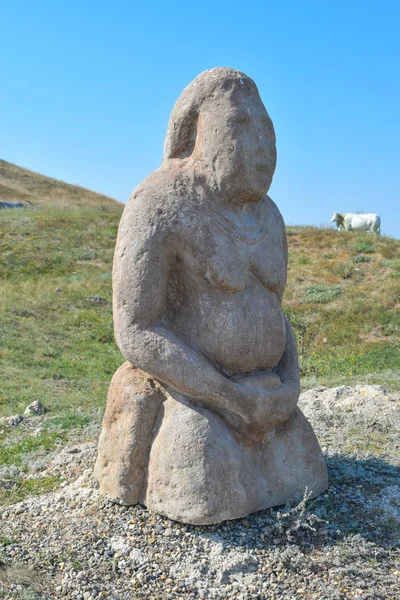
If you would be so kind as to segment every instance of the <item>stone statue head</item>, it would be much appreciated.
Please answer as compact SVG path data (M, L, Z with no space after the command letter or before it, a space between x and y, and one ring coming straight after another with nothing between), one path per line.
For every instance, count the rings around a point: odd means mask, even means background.
M193 171L204 178L209 186L220 193L226 202L236 204L243 204L260 200L267 192L271 183L276 164L276 153L275 134L272 122L261 100L256 84L248 77L239 71L227 68L215 68L202 73L182 92L172 111L165 140L163 165L173 162Z

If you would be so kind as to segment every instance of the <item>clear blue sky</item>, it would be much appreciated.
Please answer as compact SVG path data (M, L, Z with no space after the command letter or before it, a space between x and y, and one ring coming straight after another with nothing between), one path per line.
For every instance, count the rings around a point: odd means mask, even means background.
M125 201L134 187L159 165L169 113L181 90L201 71L217 66L228 66L242 70L255 80L277 132L278 164L271 192L288 224L329 224L331 212L380 212L383 232L400 238L400 115L400 2L387 0L292 1L244 0L188 2L72 0L67 2L15 0L1 3L0 158L61 179L86 186Z

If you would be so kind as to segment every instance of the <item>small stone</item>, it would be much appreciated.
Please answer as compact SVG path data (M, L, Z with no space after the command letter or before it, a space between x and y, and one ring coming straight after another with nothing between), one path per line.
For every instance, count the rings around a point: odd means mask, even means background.
M144 553L140 550L136 548L133 548L130 553L129 558L133 563L138 564L142 564L146 561L146 557Z
M173 535L173 529L169 527L170 528L167 528L164 532L164 536L168 537Z
M17 479L20 475L20 471L16 466L12 465L8 466L5 466L0 468L0 480L2 480Z
M24 417L19 414L17 414L12 416L3 418L4 419L0 419L0 425L4 423L6 425L11 428L13 427L17 427L24 421Z
M112 550L116 553L114 557L118 557L126 553L129 549L129 545L126 539L122 537L114 536L116 537L112 537L110 541Z
M87 301L98 305L107 303L107 300L104 298L96 294L85 299L87 300Z
M36 400L26 407L24 414L25 417L35 416L39 416L44 415L47 411L47 409L40 401Z

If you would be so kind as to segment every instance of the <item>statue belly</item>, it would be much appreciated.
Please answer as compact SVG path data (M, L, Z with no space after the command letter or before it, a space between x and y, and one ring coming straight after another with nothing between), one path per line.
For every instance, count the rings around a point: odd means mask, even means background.
M286 340L286 335L284 319L276 296L257 283L251 283L243 290L235 294L219 293L202 294L189 300L190 310L181 311L181 317L174 327L179 336L179 331L190 332L188 337L199 350L217 364L228 371L236 373L270 369L277 365L284 351Z

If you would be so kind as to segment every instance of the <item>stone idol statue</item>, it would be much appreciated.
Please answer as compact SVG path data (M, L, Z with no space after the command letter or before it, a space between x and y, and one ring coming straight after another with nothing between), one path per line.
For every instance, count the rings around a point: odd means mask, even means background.
M113 269L113 300L116 341L127 361L117 370L111 382L95 470L101 493L114 502L126 505L141 504L174 520L194 524L209 524L236 518L301 497L307 488L315 497L328 486L327 472L322 453L310 424L296 405L299 394L299 366L292 328L280 309L287 271L287 243L284 223L276 204L267 196L276 164L275 130L253 81L241 72L226 68L216 68L200 74L180 95L170 117L161 166L133 191L120 222Z

